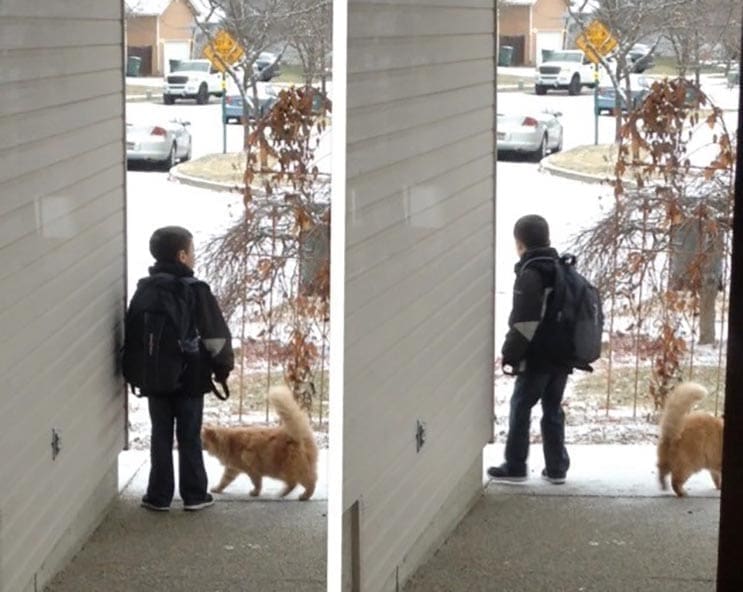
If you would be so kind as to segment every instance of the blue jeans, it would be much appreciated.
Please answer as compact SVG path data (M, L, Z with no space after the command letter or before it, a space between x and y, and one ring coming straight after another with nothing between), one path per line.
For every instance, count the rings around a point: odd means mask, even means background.
M151 440L151 466L146 497L149 502L162 506L170 506L174 492L174 472L172 452L174 430L178 443L179 471L179 491L185 504L195 504L203 501L207 494L207 477L204 464L201 441L201 431L204 396L186 396L179 394L168 396L148 398L150 416L152 425Z
M570 464L570 460L564 444L564 431L565 417L562 408L562 399L568 376L567 372L526 372L517 376L512 397L510 403L509 430L506 444L505 459L510 471L516 473L526 472L529 447L529 433L532 407L541 399L543 414L541 422L541 431L546 470L550 476L566 474Z

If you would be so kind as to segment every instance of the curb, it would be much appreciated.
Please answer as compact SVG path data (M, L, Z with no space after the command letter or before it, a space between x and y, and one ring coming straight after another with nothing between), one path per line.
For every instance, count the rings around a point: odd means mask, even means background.
M148 98L147 95L126 95L126 102L146 102L150 101L150 102L154 101L154 97L152 97Z
M195 177L182 173L179 169L183 163L181 163L170 169L168 180L174 182L199 188L220 192L225 192L229 193L242 194L244 190L244 185L240 184L238 185L207 180L199 177Z
M597 185L603 185L610 188L613 178L603 176L593 175L557 166L548 161L553 157L551 155L540 161L538 171L541 173L549 174L555 176L561 177L580 182ZM623 179L623 186L626 188L634 189L638 186L635 181L628 179Z
M169 181L204 189L220 192L239 194L244 194L244 184L236 184L223 183L185 174L178 170L185 163L181 163L170 169L168 179ZM253 196L265 196L265 191L261 188L253 188ZM325 176L325 173L320 174Z
M551 155L541 160L539 166L539 172L548 174L586 183L608 185L611 179L607 177L589 174L557 166L550 162L553 156Z

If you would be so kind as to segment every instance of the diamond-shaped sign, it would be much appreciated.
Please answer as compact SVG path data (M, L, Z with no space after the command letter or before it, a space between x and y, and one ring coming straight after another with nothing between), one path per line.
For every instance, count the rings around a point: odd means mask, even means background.
M204 55L212 64L216 69L223 72L226 69L224 65L229 66L240 60L244 55L244 51L229 33L221 29L215 37L204 49Z
M585 53L587 58L594 63L600 63L599 56L607 56L617 47L618 42L609 29L598 20L594 20L587 26L585 30L576 40L576 45Z

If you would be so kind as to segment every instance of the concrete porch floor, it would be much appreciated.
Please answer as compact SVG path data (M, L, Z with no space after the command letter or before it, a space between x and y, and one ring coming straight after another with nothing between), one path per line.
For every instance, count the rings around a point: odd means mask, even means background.
M606 446L569 446L572 464L566 485L554 486L539 479L542 467L541 448L532 446L530 480L522 485L489 484L473 509L441 548L405 587L405 592L712 592L715 588L719 498L706 471L687 481L688 499L679 499L657 487L654 446ZM484 467L502 462L503 446L498 445L486 447Z
M103 522L74 559L46 588L49 592L131 592L150 591L207 592L250 591L261 592L326 592L327 474L327 450L321 450L318 467L319 483L312 500L304 502L297 501L301 486L285 501L275 499L283 484L274 480L264 478L264 490L260 498L249 498L251 484L243 474L220 496L214 506L198 512L183 512L179 498L175 500L169 512L156 513L140 508L139 502L146 488L149 469L149 453L145 451L122 452L119 462L120 496ZM204 455L210 484L218 483L222 468L214 458Z

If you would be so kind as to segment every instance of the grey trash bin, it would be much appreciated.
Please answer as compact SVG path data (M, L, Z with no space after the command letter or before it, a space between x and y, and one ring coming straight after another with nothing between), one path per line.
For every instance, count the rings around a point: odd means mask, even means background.
M499 47L498 66L503 67L508 67L512 65L514 49L512 46L503 45Z
M731 89L734 85L735 86L740 84L740 70L731 70L727 76L728 81L728 85Z
M132 77L138 77L140 74L142 60L141 57L135 56L128 56L127 61L127 76Z

